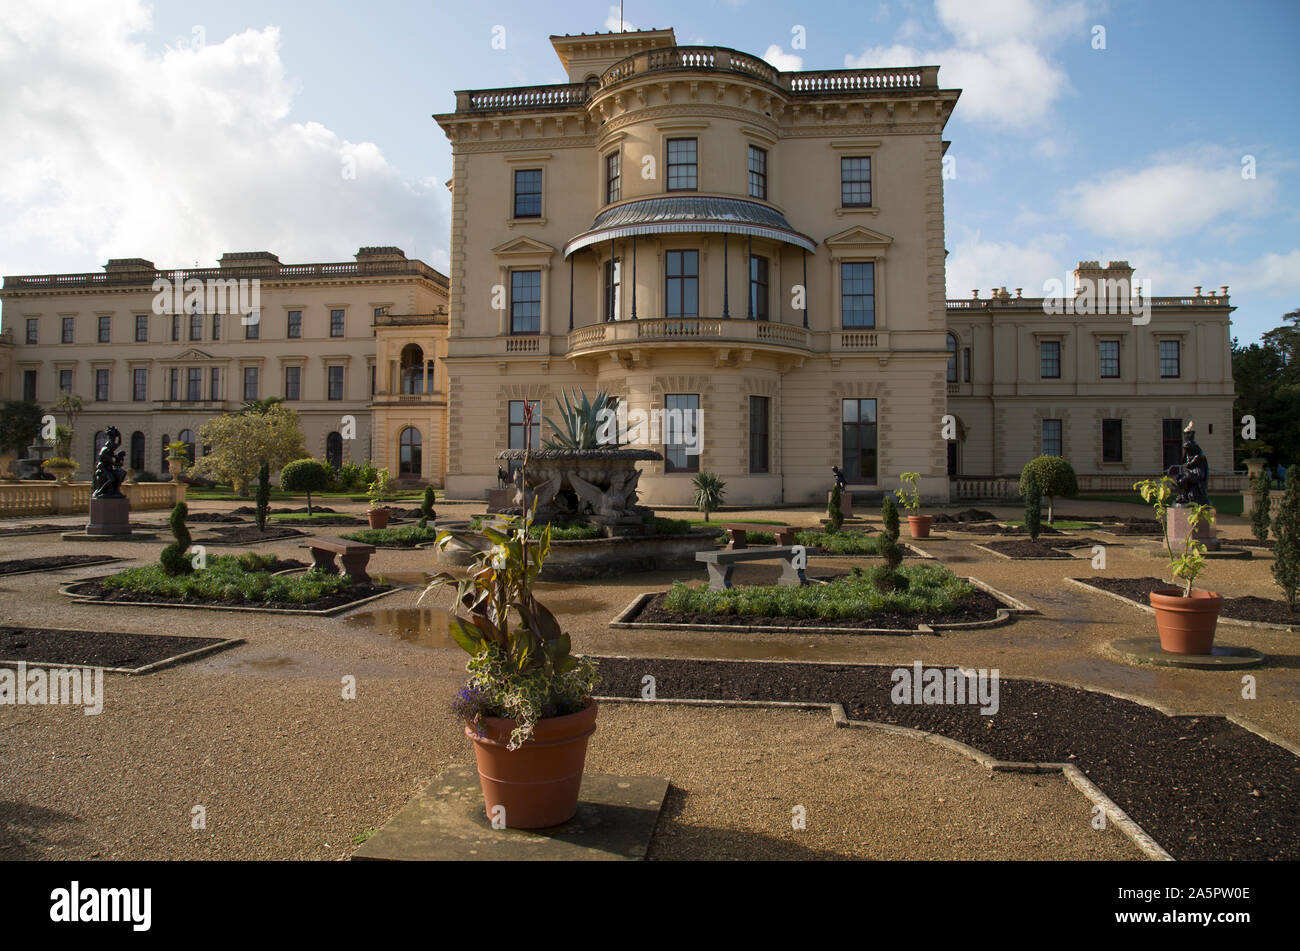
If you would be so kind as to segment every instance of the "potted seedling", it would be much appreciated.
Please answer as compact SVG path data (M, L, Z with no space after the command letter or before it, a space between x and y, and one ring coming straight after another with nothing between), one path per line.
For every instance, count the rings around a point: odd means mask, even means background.
M1169 535L1167 512L1177 485L1167 475L1157 480L1146 480L1133 485L1145 501L1152 505L1161 527L1172 576L1183 583L1182 588L1173 587L1151 591L1149 600L1155 614L1162 651L1183 654L1210 654L1223 599L1218 593L1193 588L1194 582L1204 568L1206 547L1194 537L1197 528L1212 523L1211 507L1194 503L1187 510L1188 531L1180 552L1175 552Z
M369 507L367 514L370 529L382 529L387 527L391 510L384 503L394 490L394 485L388 469L384 468L377 471L374 480L368 485Z
M496 524L478 530L492 545L474 554L474 564L463 580L445 572L434 576L421 598L443 585L456 586L456 614L448 620L450 635L471 656L466 666L471 678L451 703L452 712L465 722L465 732L473 742L488 819L510 828L545 828L567 822L576 812L589 738L596 729L597 703L591 698L599 676L592 660L572 656L570 640L551 611L535 599L531 591L551 546L549 524L533 539L529 531L536 509L536 501L519 516L499 516ZM454 536L444 530L436 538L444 551ZM526 433L531 423L532 405L525 410Z
M907 519L911 536L915 539L929 538L933 516L928 515L917 514L920 504L920 495L918 486L921 474L914 472L906 472L899 477L904 484L903 488L896 490L895 494L908 512Z

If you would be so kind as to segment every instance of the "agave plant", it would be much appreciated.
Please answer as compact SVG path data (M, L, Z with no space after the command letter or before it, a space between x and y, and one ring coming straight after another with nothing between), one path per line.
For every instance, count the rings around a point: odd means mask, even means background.
M600 390L594 400L589 400L585 392L574 390L571 398L569 391L563 391L556 401L562 426L548 417L545 417L553 436L543 444L546 449L560 449L583 450L607 447L614 448L620 445L617 427L607 425L619 403L619 398Z

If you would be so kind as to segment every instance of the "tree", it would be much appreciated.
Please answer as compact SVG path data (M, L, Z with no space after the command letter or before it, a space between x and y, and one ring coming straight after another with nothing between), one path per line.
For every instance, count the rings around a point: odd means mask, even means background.
M82 398L74 394L64 392L55 403L55 410L63 414L64 418L64 424L56 427L55 452L56 456L71 457L72 453L71 447L77 419L84 410L85 402Z
M1287 485L1277 516L1273 521L1272 528L1275 539L1274 561L1272 571L1276 582L1282 588L1290 610L1294 612L1296 608L1297 590L1300 586L1300 477L1291 477L1288 472Z
M6 401L0 409L0 453L9 452L21 452L39 435L42 425L43 411L39 404L32 401Z
M290 492L305 492L307 496L308 518L312 516L312 506L311 493L325 491L329 480L328 472L320 462L311 458L304 458L286 463L281 473L281 488Z
M692 484L695 490L695 504L698 510L703 512L707 524L711 512L715 512L725 500L725 483L714 474L701 472L693 479Z
M1271 466L1300 457L1300 308L1283 315L1283 325L1264 333L1260 342L1242 348L1234 338L1231 350L1235 393L1234 410L1237 421L1248 415L1255 418L1256 440L1245 441L1240 424L1234 428L1235 465L1240 465L1247 457L1264 456Z
M259 468L256 496L256 522L259 532L265 532L267 518L269 513L270 493L270 485L269 464L263 463Z
M843 523L842 500L842 490L837 481L830 493L828 503L828 511L827 528L832 533L840 531Z
M903 561L903 552L897 541L899 534L899 512L893 497L887 494L882 501L882 539L880 550L884 564L872 570L871 579L878 589L884 591L905 590L910 586L909 578L898 570Z
M261 413L224 414L210 420L200 428L200 441L211 448L210 453L198 460L191 473L231 484L241 496L264 463L273 471L293 460L304 457L306 452L297 412L277 402Z
M1271 480L1267 472L1262 472L1252 481L1253 495L1253 508L1251 516L1252 533L1256 539L1262 542L1267 540L1269 533L1270 513L1270 496Z
M1041 532L1041 504L1042 494L1039 488L1036 476L1031 472L1026 482L1024 494L1025 506L1025 527L1031 541L1037 541Z
M1039 492L1048 499L1048 525L1052 524L1054 517L1053 502L1055 497L1072 497L1078 494L1078 484L1077 477L1071 465L1063 457L1046 455L1035 458L1027 463L1021 473L1019 491L1022 496L1027 496L1028 480L1031 475L1036 481Z

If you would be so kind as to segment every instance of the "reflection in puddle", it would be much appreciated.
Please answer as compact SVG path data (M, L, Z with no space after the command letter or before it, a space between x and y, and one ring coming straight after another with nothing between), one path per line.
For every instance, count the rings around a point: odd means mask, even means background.
M298 662L289 657L273 657L258 659L246 659L240 660L237 666L250 668L260 672L282 672L296 666Z
M371 632L427 648L442 649L460 649L449 633L448 624L449 612L433 608L399 608L364 612L351 615L344 619L345 623L365 629Z
M428 572L391 572L385 571L375 573L374 577L377 583L383 584L425 586L431 576Z

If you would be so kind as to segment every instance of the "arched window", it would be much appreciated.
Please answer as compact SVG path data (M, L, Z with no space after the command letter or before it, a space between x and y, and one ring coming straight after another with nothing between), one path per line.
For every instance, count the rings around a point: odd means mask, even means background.
M171 441L169 435L165 433L161 436L160 453L160 471L165 474L168 470L168 447Z
M400 393L404 395L416 395L424 392L424 360L422 348L415 344L408 344L402 349L400 357Z
M193 431L186 429L181 431L178 437L179 441L185 444L188 461L192 465L195 461L196 456L195 449L195 439Z
M146 440L142 431L134 431L131 437L130 448L130 468L137 474L145 470L145 456Z
M947 349L950 355L948 360L947 371L947 383L958 383L957 358L958 342L956 337L951 333L947 333Z
M108 438L105 431L97 431L94 436L94 446L92 456L90 469L92 473L98 460L100 451L107 442Z
M422 473L422 438L420 433L416 428L409 427L402 430L399 436L399 476L406 477L420 477Z
M342 468L343 460L343 445L341 435L337 432L332 432L328 434L326 444L326 462L337 472Z

